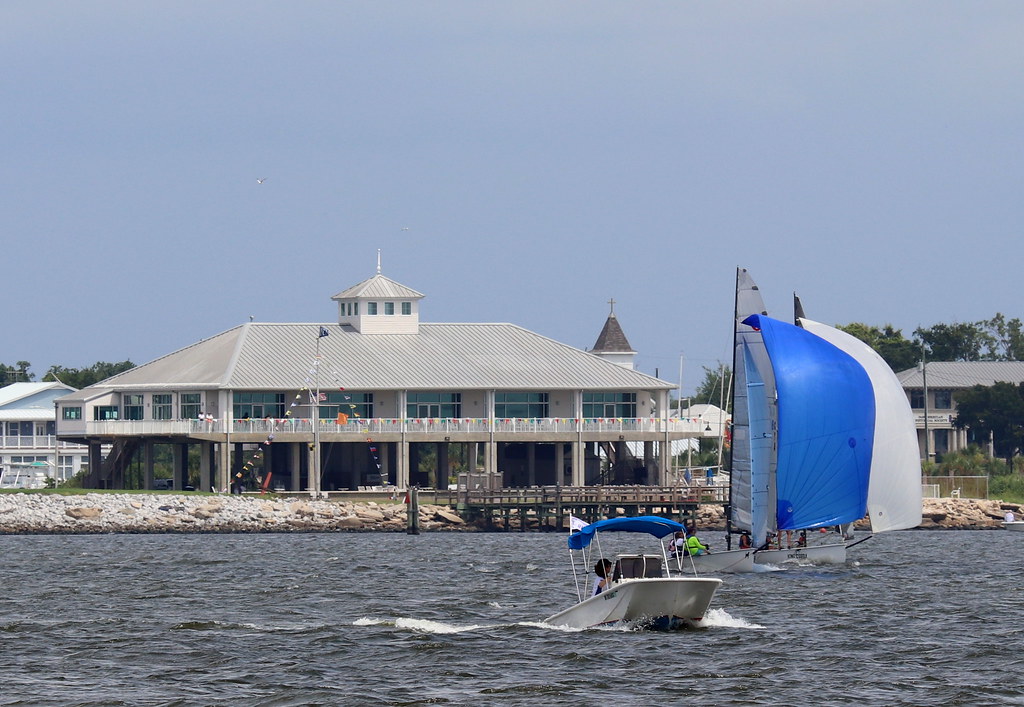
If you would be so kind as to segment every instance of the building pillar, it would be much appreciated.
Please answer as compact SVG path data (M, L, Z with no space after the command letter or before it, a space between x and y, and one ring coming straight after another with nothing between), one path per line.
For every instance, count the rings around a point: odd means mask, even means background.
M221 443L217 443L217 466L216 470L217 484L217 491L221 493L226 493L229 491L231 471L231 444L226 441Z
M143 443L143 478L144 476L143 487L146 489L152 489L154 481L154 444L152 440L146 439Z
M301 490L301 454L303 443L288 443L290 460L289 462L290 480L290 491L297 492Z
M448 488L449 478L449 454L450 442L446 441L437 444L437 451L436 455L437 463L436 479L435 488L444 489Z
M585 465L584 444L579 441L574 441L571 445L572 468L571 472L572 476L572 486L581 487L585 485Z
M396 486L404 489L409 487L410 483L410 467L409 462L410 446L407 441L402 441L396 444Z
M200 442L200 483L199 490L206 491L210 490L213 485L211 473L212 468L213 444L206 441Z
M102 471L102 445L99 443L89 443L88 448L88 461L89 469L88 478L92 480L93 484L97 487L99 486L99 481Z
M555 474L555 486L562 486L565 484L564 461L564 443L560 442L554 444Z
M174 490L183 490L189 485L189 444L186 442L172 445L172 450L174 486Z
M469 445L469 451L467 463L469 473L477 473L478 469L478 464L479 446L477 442L471 442Z
M644 464L646 475L648 485L663 485L661 479L661 471L654 462L654 445L653 441L644 441L643 446Z

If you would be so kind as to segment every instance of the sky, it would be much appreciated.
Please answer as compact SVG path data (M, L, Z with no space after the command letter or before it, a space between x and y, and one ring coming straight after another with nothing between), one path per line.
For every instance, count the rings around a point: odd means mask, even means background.
M384 275L423 293L422 322L510 322L581 349L592 348L610 310L609 300L643 371L693 390L719 362L729 363L735 267L746 267L762 290L770 315L789 320L796 291L809 318L832 324L893 324L909 339L916 327L1022 315L1020 295L1024 169L1024 2L934 0L889 2L528 1L174 2L17 0L0 4L0 142L0 221L5 249L0 260L0 363L28 360L39 379L52 364L81 369L99 361L143 363L245 322L332 322L338 314L330 296L375 274L379 248Z

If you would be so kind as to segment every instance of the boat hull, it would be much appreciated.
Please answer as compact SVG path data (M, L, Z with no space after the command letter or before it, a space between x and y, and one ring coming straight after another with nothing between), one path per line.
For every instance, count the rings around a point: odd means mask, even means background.
M1024 519L1023 521L1002 522L1002 526L1009 531L1013 531L1024 532Z
M681 559L680 563L682 572L695 572L703 574L712 573L745 573L754 571L755 554L752 549L737 550L720 551Z
M846 562L847 554L845 544L827 544L825 545L812 545L807 547L787 549L760 550L755 553L754 559L755 563L762 564L782 565L787 563L806 564L842 564Z
M696 625L702 620L722 580L715 578L674 577L670 578L648 578L625 580L608 590L575 605L546 619L544 623L575 628L586 628L619 623L669 630Z

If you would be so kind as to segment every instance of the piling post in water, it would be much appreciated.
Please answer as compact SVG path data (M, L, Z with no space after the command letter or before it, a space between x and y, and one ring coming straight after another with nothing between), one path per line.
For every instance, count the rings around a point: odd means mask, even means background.
M414 486L410 486L407 491L406 499L407 503L407 534L412 535L419 535L419 516L418 487Z

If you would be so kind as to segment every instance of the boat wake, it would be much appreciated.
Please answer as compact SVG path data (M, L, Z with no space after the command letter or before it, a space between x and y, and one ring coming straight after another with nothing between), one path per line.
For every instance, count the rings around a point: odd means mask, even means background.
M704 618L701 622L701 627L706 628L730 628L761 629L765 628L764 626L749 622L741 618L737 618L732 616L723 609L711 609L706 614Z
M388 626L422 633L441 634L456 634L470 631L496 628L502 624L473 624L460 626L431 620L399 617L394 619L376 619L364 617L353 622L353 626Z

